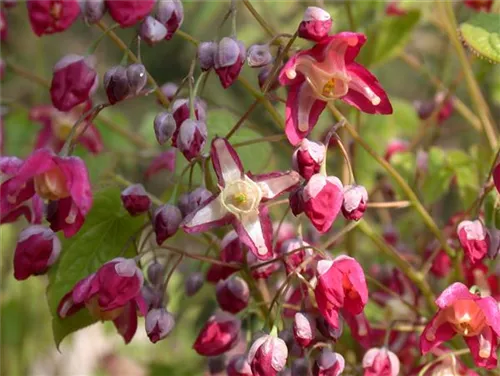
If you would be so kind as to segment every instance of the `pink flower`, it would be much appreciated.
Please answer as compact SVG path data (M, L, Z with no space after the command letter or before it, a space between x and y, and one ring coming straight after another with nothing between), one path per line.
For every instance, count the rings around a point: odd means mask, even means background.
M340 376L345 368L345 361L342 355L338 353L332 352L329 348L324 348L315 363L313 369L313 376Z
M368 195L367 191L363 186L357 185L350 185L344 187L344 194L342 208L342 213L346 219L358 221L363 215L367 207Z
M272 235L272 227L267 208L260 203L274 198L298 184L299 180L298 174L294 172L277 172L261 175L253 175L245 174L240 160L236 152L226 139L220 138L215 138L212 143L211 152L212 161L218 180L221 192L216 194L195 212L190 214L184 219L183 226L184 230L189 233L205 231L225 224L232 223L241 240L257 258L264 260L272 257L271 239Z
M409 147L409 143L407 141L398 139L392 139L387 146L386 151L384 157L387 161L391 160L392 156L398 153L402 153L408 151Z
M221 280L217 283L216 290L216 298L220 307L225 311L235 314L245 309L248 305L250 294L249 288L246 282L242 278L235 276L223 281Z
M452 261L449 255L445 251L444 249L440 249L432 262L432 265L430 271L433 275L439 278L442 278L447 276L451 270L452 266ZM430 247L426 250L425 255L426 259L431 256L434 251L434 247ZM433 245L436 246L436 244Z
M394 1L394 0L388 3L385 9L385 12L387 16L403 16L407 14L407 11L399 6L399 2L398 0Z
M228 376L253 376L251 368L247 360L246 356L242 354L242 355L233 356L230 360L227 367L226 371Z
M155 0L106 0L106 4L110 14L114 21L116 21L123 28L129 27L134 25L147 16L152 11L155 4Z
M44 274L52 264L56 262L59 256L61 249L61 244L56 234L51 230L43 226L37 225L33 225L20 232L14 256L14 277L18 280L25 280L30 276Z
M151 205L151 200L144 188L142 184L135 184L128 187L121 192L121 198L124 208L128 211L130 215L135 216L142 214L148 211Z
M209 318L209 319L199 334L192 348L199 354L205 356L215 356L220 355L234 347L238 342L240 335L241 323L239 319L229 313L219 312Z
M477 366L491 369L497 367L497 358L498 336L500 336L500 311L497 303L493 297L481 297L470 292L465 285L457 282L448 287L436 300L438 311L426 326L420 338L420 350L425 354L441 344L449 340L457 334L462 335L469 348Z
M86 167L83 161L77 157L60 157L45 149L37 149L25 161L14 176L2 183L0 187L0 212L9 213L19 208L22 203L31 198L36 194L43 199L50 200L47 216L47 220L51 223L50 227L54 231L63 230L65 236L70 237L76 234L83 224L85 217L92 205L92 193Z
M145 179L150 179L154 175L161 171L166 170L170 172L175 172L176 156L176 150L173 148L159 154L158 156L153 159L144 174Z
M242 42L233 38L225 37L220 41L216 52L214 56L214 65L215 71L218 76L222 86L225 89L232 85L239 75L246 58L246 48Z
M310 179L313 175L320 172L321 166L323 164L326 157L326 147L322 143L310 141L308 139L304 139L294 153L292 159L293 168L306 180Z
M295 315L293 325L293 331L295 340L300 346L304 348L308 347L313 344L316 338L316 322L314 317L309 314L301 312L297 312Z
M400 369L400 362L397 356L392 352L383 347L384 348L372 348L366 352L363 358L362 364L364 369L364 376L398 376Z
M392 114L392 107L386 94L375 77L361 65L354 61L366 39L366 35L350 32L344 32L324 38L311 49L302 51L294 55L281 70L279 78L281 84L290 87L286 107L286 134L291 144L296 145L309 134L317 122L320 115L328 101L340 99L364 112L370 113L387 114Z
M63 319L72 315L81 309L86 308L95 319L102 320L112 320L119 332L123 337L126 343L130 342L137 329L137 309L142 315L146 315L146 304L141 294L141 290L144 281L142 273L133 259L116 258L101 266L96 272L81 280L74 286L72 290L63 297L57 309L58 315Z
M249 351L247 358L254 376L274 376L285 368L286 362L288 355L288 350L285 342L280 338L270 335L265 334L254 341Z
M464 0L464 5L468 6L467 7L479 12L483 10L486 12L491 12L491 9L493 5L493 0Z
M322 260L318 262L317 269L317 274L318 282L315 289L315 295L319 311L332 327L339 328L339 310L343 309L352 315L356 315L361 313L368 300L368 291L363 270L356 260L347 256L339 256L333 260Z
M172 314L168 312L165 308L158 308L154 309L151 309L147 314L145 321L145 325L147 334L151 342L155 343L167 337L170 332L171 332L175 325L175 320Z
M53 76L50 89L51 99L54 107L61 111L69 111L76 106L88 101L97 88L98 82L98 77L95 68L95 60L93 56L86 57L73 54L65 56L56 63L53 70Z
M311 6L306 9L303 19L299 26L298 31L298 36L305 39L318 42L327 37L330 30L332 26L332 20L330 14L324 10L318 7Z
M472 264L483 259L487 254L490 243L490 239L487 231L480 220L476 220L472 221L463 221L458 224L457 229L457 233L461 245L465 254Z
M306 215L310 220L314 227L321 233L327 232L331 227L341 208L343 201L343 189L342 184L338 178L333 176L325 176L321 174L315 174L310 179L304 188L302 195L303 205L303 209Z
M32 29L37 36L40 36L44 34L51 34L64 31L70 27L77 18L80 12L79 0L28 0L27 3L28 14Z
M76 106L68 112L61 112L54 107L48 105L33 107L30 111L30 119L39 123L43 126L38 135L35 146L36 149L47 147L51 149L56 153L60 151L68 137L74 124L77 122L81 115L92 108L92 103L89 101ZM100 133L94 124L90 124L86 121L82 121L79 126L73 137L92 153L96 154L102 151L103 145Z

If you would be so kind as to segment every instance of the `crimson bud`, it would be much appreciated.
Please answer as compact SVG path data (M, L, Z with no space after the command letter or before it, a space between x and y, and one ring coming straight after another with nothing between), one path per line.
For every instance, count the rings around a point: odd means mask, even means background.
M240 41L233 38L225 37L219 42L214 61L214 66L223 88L228 88L235 81L239 74L243 65L246 55L246 50L244 44Z
M135 216L142 214L148 211L151 205L151 200L144 188L142 184L135 184L130 186L123 190L121 194L121 198L124 208L128 211L130 215Z
M372 348L366 352L364 356L362 361L362 365L364 369L364 376L398 376L400 368L400 362L397 356L392 352L383 347L384 348Z
M246 308L249 300L249 288L246 282L240 277L235 276L218 282L216 288L216 296L219 306L225 311L235 314Z
M298 31L298 36L305 39L315 41L317 42L327 36L332 26L332 20L330 14L326 11L318 7L311 6L307 8L304 14L303 21L300 23Z
M207 128L205 122L191 119L187 119L180 125L177 141L177 145L179 149L188 161L190 161L199 155L205 145L208 134Z
M303 139L299 147L295 151L292 158L292 166L301 176L308 180L315 174L320 172L321 166L324 162L326 155L326 149L325 145L319 142L314 142L307 139Z
M110 14L114 21L115 21L123 28L132 26L147 16L152 10L156 0L105 0Z
M486 255L490 246L490 240L488 232L480 220L469 221L467 220L459 223L457 227L457 233L461 245L465 254L471 263L473 264L483 259Z
M166 27L167 31L166 40L170 40L179 27L182 25L184 17L184 12L181 0L160 0L159 2L157 16L159 21Z
M345 365L345 361L342 355L334 352L327 348L323 348L320 355L316 361L313 370L313 376L337 376L341 375L344 369Z
M342 208L342 212L345 218L349 220L353 220L358 221L363 215L367 207L368 194L366 190L363 186L359 185L349 185L344 187L344 192Z
M233 348L237 343L240 337L241 321L231 314L224 312L219 312L209 318L209 319L199 334L192 348L199 354L203 356L217 356Z
M145 322L146 331L149 338L152 343L155 343L167 337L175 325L175 320L172 314L168 312L165 308L154 308L149 311L146 317Z
M304 348L308 347L312 344L315 339L316 335L316 322L314 318L309 314L301 312L297 312L294 317L293 330L295 340L300 346Z
M179 227L182 220L182 215L178 207L174 205L168 204L159 207L155 212L153 218L153 225L156 236L156 240L158 245L160 245L167 239L175 234Z
M282 371L285 367L288 354L288 350L285 342L280 338L270 335L265 334L253 342L248 354L248 362L249 362L254 376L276 376L278 372Z

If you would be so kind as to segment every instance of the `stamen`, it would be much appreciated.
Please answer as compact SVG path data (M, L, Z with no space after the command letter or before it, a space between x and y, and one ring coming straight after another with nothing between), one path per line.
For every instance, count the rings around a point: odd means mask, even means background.
M328 97L333 95L335 89L336 81L334 78L329 79L327 82L324 86L322 92L323 95Z

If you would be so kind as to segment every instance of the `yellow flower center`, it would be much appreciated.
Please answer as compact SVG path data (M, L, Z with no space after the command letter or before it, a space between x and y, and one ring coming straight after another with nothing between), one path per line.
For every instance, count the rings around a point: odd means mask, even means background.
M35 176L34 180L35 190L41 198L54 201L71 196L66 184L66 179L63 173L60 168L56 167L42 174Z
M222 191L221 199L223 204L227 210L237 215L251 212L257 210L262 196L262 193L259 186L253 181L246 176L243 179L234 181L227 184Z
M335 93L336 79L334 78L329 79L323 87L322 93L324 97L333 97L335 96L334 91Z

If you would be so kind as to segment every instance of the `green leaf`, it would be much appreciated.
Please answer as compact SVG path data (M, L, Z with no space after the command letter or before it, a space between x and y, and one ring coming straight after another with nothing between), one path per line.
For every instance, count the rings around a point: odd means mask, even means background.
M373 24L367 31L368 40L357 60L364 65L374 66L379 65L397 56L403 50L411 35L412 30L418 22L420 17L420 12L417 10L410 10L406 15L395 17L383 17L380 21Z
M454 172L456 178L458 190L461 201L462 208L466 209L474 202L478 194L479 187L477 171L478 169L476 162L469 154L457 149L458 150L448 150L446 157L447 163Z
M49 273L49 285L47 289L47 296L50 310L53 316L52 325L54 338L57 347L68 334L91 324L96 321L84 310L64 320L57 315L57 307L63 296L70 291L77 282L97 270L101 265L110 260L121 255L124 246L130 236L139 230L144 220L140 217L132 217L123 209L120 198L120 191L116 188L111 188L99 192L95 194L93 206L86 219L85 223L77 235L69 239L62 239L62 247L63 251L58 262ZM133 256L133 250L129 249L124 253L124 257Z
M500 63L500 14L488 13L481 12L475 15L465 22L460 25L460 34L463 42L468 46L471 51L479 57L489 60L492 63Z
M28 112L20 110L21 111L14 111L6 115L4 120L5 154L8 155L15 155L22 158L28 155L32 151L37 134L41 130L41 126L30 121L28 116Z
M448 191L452 179L454 175L454 172L447 164L445 152L441 149L433 146L428 153L428 170L421 189L421 192L424 204L432 204L435 202Z

